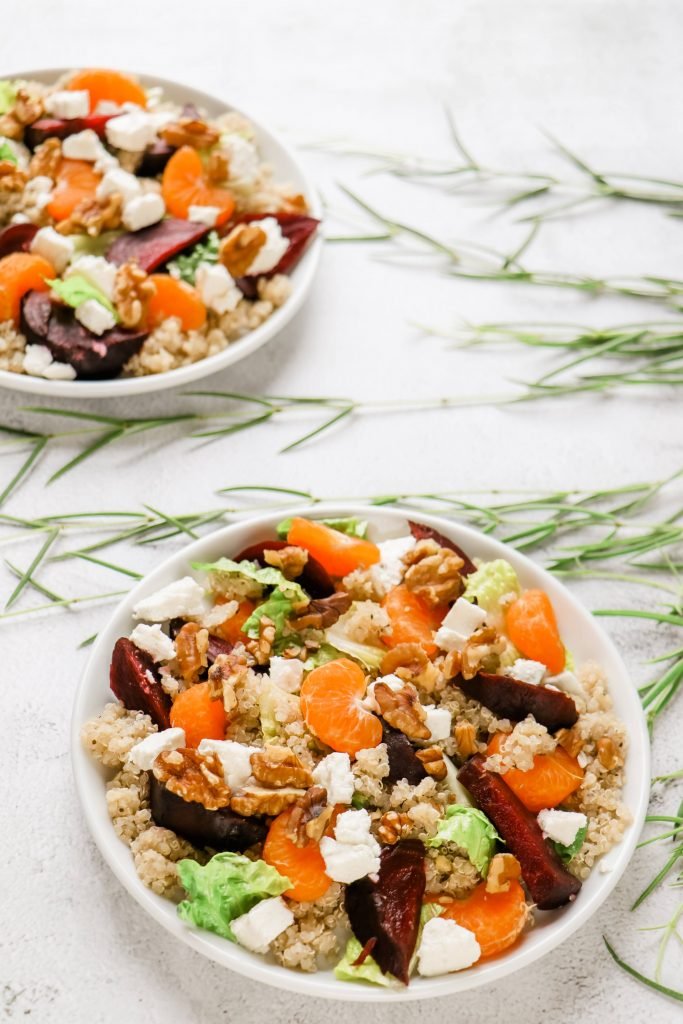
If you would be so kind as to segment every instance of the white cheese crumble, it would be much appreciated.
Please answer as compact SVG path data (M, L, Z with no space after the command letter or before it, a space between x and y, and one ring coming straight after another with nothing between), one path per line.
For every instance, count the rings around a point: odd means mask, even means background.
M68 264L74 253L74 247L73 240L68 236L62 235L50 226L39 228L31 243L30 251L42 256L55 267L57 274L61 274Z
M217 604L203 615L201 620L201 624L204 628L211 629L224 623L234 616L237 611L239 606L238 601L228 601L223 604Z
M113 298L116 276L118 268L103 257L91 255L83 255L74 260L69 266L64 275L65 279L75 274L85 277L88 281L111 301Z
M420 975L430 977L461 970L469 967L480 959L481 949L474 933L468 929L462 927L452 920L436 916L425 923L417 955L418 959L417 970Z
M554 809L543 809L538 813L537 820L546 837L564 846L571 846L575 839L580 829L587 825L587 816L580 812L571 812Z
M120 194L124 203L140 195L141 187L139 179L133 174L124 170L120 165L107 170L96 190L97 198L103 198L112 194Z
M154 622L162 622L178 617L185 617L190 618L204 615L206 608L206 599L204 589L193 577L186 576L169 584L152 594L140 600L133 609L133 618Z
M294 915L284 902L281 897L265 898L245 914L231 921L230 927L235 937L242 946L254 952L265 953L273 940L294 923Z
M69 364L54 360L50 351L47 347L39 344L27 344L23 360L23 369L27 374L53 380L75 380L77 371Z
M301 687L304 670L303 663L298 659L275 656L270 659L269 670L269 676L272 683L291 693L297 693Z
M94 162L98 160L102 154L104 148L98 135L91 129L85 129L82 131L68 136L62 140L62 153L65 158Z
M225 267L220 264L199 263L195 277L195 284L205 305L220 315L234 310L242 298L242 293Z
M153 119L145 111L134 109L112 118L106 123L105 131L108 142L115 148L131 152L141 152L153 141L156 135L156 126Z
M258 752L260 748L243 744L230 740L224 740L202 739L198 748L199 753L204 754L213 752L218 756L223 768L224 779L230 790L234 792L243 788L252 775L250 758L252 754Z
M164 200L160 194L153 192L149 192L142 195L135 196L127 201L123 207L122 218L123 225L130 231L137 231L159 222L164 216L166 210Z
M216 226L217 219L221 211L219 207L208 205L190 205L188 211L188 219L191 221L204 224L210 227Z
M116 319L112 312L96 299L89 299L81 303L74 311L75 318L85 327L90 331L99 336L116 326Z
M447 739L451 733L452 718L451 712L444 708L437 708L433 705L427 705L423 707L426 714L425 726L430 730L430 738L425 742L434 742Z
M435 642L445 651L457 650L462 651L470 637L483 625L486 619L486 612L481 608L462 598L458 598L443 620L441 625L435 636Z
M226 134L221 137L220 147L227 156L229 168L229 179L241 181L246 184L252 183L259 173L259 157L255 145L237 134Z
M333 752L322 759L313 771L312 776L315 783L320 786L324 787L327 793L327 803L332 804L351 804L354 792L354 779L349 754Z
M162 631L158 623L150 626L141 623L131 632L130 639L137 647L150 655L155 662L169 661L176 656L176 647L174 641Z
M414 548L416 541L412 535L384 540L377 545L380 553L379 562L370 567L370 577L378 594L383 596L400 583L403 577L405 566L403 560L406 554Z
M181 728L170 728L159 732L153 733L132 747L127 758L142 771L150 771L156 759L160 753L185 747L186 743L185 731Z
M62 119L71 119L84 117L88 115L90 108L90 95L88 90L59 90L45 96L44 101L44 107L46 112L54 117Z
M273 217L266 217L252 223L266 234L266 239L247 270L247 275L252 276L268 273L276 267L289 248L289 241L284 236L277 220Z
M381 710L375 696L375 688L378 683L382 683L389 687L392 691L397 692L403 689L408 684L395 674L391 673L384 676L379 677L373 682L369 684L364 698L361 703L363 708L373 712L379 714Z
M568 669L556 675L547 675L544 681L546 687L559 689L573 695L581 697L585 697L585 692L581 683L575 674Z
M546 674L547 670L545 665L537 661L524 659L517 659L511 666L503 670L502 674L520 681L535 685L540 684Z
M367 811L363 809L345 811L338 817L335 829L335 839L325 836L321 839L319 847L325 863L327 874L332 880L348 884L358 879L377 872L380 865L380 846L370 832L371 819Z

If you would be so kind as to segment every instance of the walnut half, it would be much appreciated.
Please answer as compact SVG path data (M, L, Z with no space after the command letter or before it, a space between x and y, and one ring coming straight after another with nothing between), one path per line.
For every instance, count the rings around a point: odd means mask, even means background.
M418 740L428 740L431 734L429 729L426 725L426 713L419 700L417 692L412 684L407 683L399 690L394 690L384 682L377 682L374 686L374 696L382 716L388 724L404 733L409 739Z
M307 787L312 785L312 777L309 769L304 766L297 755L290 748L283 746L269 745L251 755L250 761L253 775L258 782L265 786L278 788L291 787Z
M230 802L231 793L224 780L222 765L216 753L200 754L192 748L182 748L160 753L154 762L153 771L155 778L166 786L169 791L190 802L200 803L208 810L216 810L227 806Z
M240 277L245 275L259 252L267 240L266 233L260 228L253 224L242 223L236 226L222 241L219 250L219 261L229 272L234 277Z
M444 759L442 750L438 747L434 746L429 748L416 751L417 757L422 763L424 768L428 775L437 781L441 781L447 776L447 767Z
M432 538L419 541L405 556L404 561L408 567L404 575L404 585L432 606L453 602L462 592L463 584L460 572L464 564L463 559L450 549L440 547Z
M294 844L302 848L310 841L319 842L334 812L334 806L327 803L327 792L325 788L320 786L312 786L302 798L298 800L291 811L287 825L287 831Z
M507 853L499 853L494 856L490 863L486 879L486 893L497 893L509 891L511 881L521 879L521 865L514 855Z
M155 285L149 279L146 273L136 263L126 262L119 267L116 274L114 290L114 303L122 326L133 329L140 326L146 318L146 312L148 304L155 291Z
M263 815L275 816L306 795L306 790L292 787L277 789L269 789L251 786L232 798L231 807L235 812L245 816Z
M393 845L401 839L406 837L414 830L414 825L408 814L392 810L387 812L381 817L377 830L377 837L385 844Z

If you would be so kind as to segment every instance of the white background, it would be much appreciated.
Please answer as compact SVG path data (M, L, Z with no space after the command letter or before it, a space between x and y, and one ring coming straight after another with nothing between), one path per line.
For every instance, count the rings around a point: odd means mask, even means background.
M298 142L334 137L417 154L448 154L441 103L450 102L469 145L482 159L500 166L563 168L537 129L544 126L600 166L680 178L683 7L674 0L517 0L321 3L310 0L226 2L2 0L1 72L58 65L109 64L177 78L231 101ZM406 1024L417 1012L426 1024L457 1014L462 1020L595 1022L677 1018L677 1006L639 987L610 962L600 936L607 934L627 959L651 973L657 934L635 928L662 923L675 906L675 892L661 892L634 916L627 909L665 854L655 847L639 854L617 890L587 928L534 967L495 986L451 1000L386 1009L336 1006L258 987L201 959L148 921L105 868L87 835L74 795L68 755L68 721L72 696L87 655L76 646L102 623L107 608L2 623L0 858L3 886L0 937L0 1016L12 1020L194 1024L222 1021L323 1022L341 1013L363 1023ZM668 475L681 461L680 411L674 396L623 396L574 399L552 404L362 418L299 453L277 455L301 424L269 425L201 449L171 432L107 450L96 460L46 489L48 472L76 450L68 440L54 450L5 509L16 515L153 505L174 513L219 506L218 487L261 482L307 488L328 496L468 488L609 486ZM415 321L448 327L459 314L475 321L498 319L568 319L607 324L660 316L660 310L626 300L590 300L569 293L450 281L434 272L395 268L377 260L378 248L328 245L316 288L305 310L276 342L210 381L210 386L239 391L383 398L500 393L506 378L540 370L537 356L453 352L409 326ZM533 251L533 265L595 274L658 273L680 276L681 224L656 209L606 206L545 228ZM343 180L393 215L450 235L514 246L524 229L480 206L467 207L437 191L361 174L368 163L307 152L302 156L334 209L345 206L334 184ZM638 682L647 679L643 658L667 648L665 636L652 647L652 633L625 622L611 628ZM62 565L52 567L43 578L73 594L121 587L121 578ZM98 411L137 415L192 407L178 394L157 394L141 402L99 403ZM655 771L681 767L674 709L656 731ZM593 584L580 591L590 607L629 603L625 588ZM26 396L1 394L0 423L25 424ZM161 555L132 548L117 559L143 570ZM12 550L13 559L25 567L35 550L34 541ZM672 792L660 798L669 814L681 796ZM5 456L3 474L16 464Z

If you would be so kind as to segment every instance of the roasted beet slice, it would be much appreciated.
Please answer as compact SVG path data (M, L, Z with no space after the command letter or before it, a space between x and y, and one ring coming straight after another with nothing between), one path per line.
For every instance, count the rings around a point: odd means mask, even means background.
M463 560L464 564L461 570L461 575L466 576L476 571L476 567L467 554L455 543L431 527L411 521L408 524L412 534L417 540L428 539L433 539L442 547L447 548L457 553Z
M199 242L211 230L208 226L177 218L167 218L156 224L138 231L124 234L117 238L107 250L106 259L118 265L131 261L136 262L147 273L157 269L183 250Z
M297 581L302 585L310 596L314 598L325 598L334 593L335 589L330 576L324 568L316 559L309 555L304 571ZM244 560L255 561L264 567L267 563L263 559L264 550L280 550L289 545L285 540L266 540L251 545L243 550L234 560L239 561Z
M87 129L93 130L100 138L104 138L106 124L115 114L91 114L82 118L63 119L47 117L40 119L26 128L24 141L29 148L33 149L50 137L64 138Z
M459 677L454 681L468 697L478 701L494 712L499 718L508 718L514 721L521 721L530 714L551 732L564 728L571 728L578 720L578 713L574 701L566 694L560 691L531 684L506 676L487 673L480 673L469 681Z
M162 173L171 156L176 151L174 147L159 139L146 148L141 161L136 170L136 174L141 177L155 177Z
M266 217L274 217L278 222L283 235L289 242L289 247L276 267L263 276L269 277L281 273L286 273L297 264L314 235L320 223L317 219L305 215L286 213L261 213L245 215L239 218L240 222L248 222L260 220Z
M416 839L407 839L382 849L377 880L373 881L368 876L350 884L345 892L345 906L354 935L363 946L376 938L371 954L383 971L408 984L410 963L418 936L420 914L426 881L423 843Z
M488 771L485 767L485 758L478 754L468 760L458 772L458 779L470 793L477 807L487 815L510 851L516 856L521 866L522 876L534 902L541 911L555 909L575 900L582 883L566 869L548 841L544 837L535 815L525 807L499 774Z
M170 727L170 712L171 702L169 696L165 693L157 676L154 663L149 655L137 648L130 639L123 637L116 642L112 655L110 670L110 686L112 691L128 710L137 710L148 714L160 730Z
M89 331L75 318L73 309L52 302L48 293L33 291L27 295L22 304L21 327L29 343L41 344L49 348L55 360L72 364L79 378L103 378L115 376L129 359L138 351L147 335L147 331L137 331L116 327L98 336Z
M417 756L415 750L407 736L398 730L392 728L383 722L383 741L387 746L387 752L389 764L389 774L385 780L390 784L406 779L409 784L414 786L420 783L427 775L424 765Z
M38 229L37 225L30 223L19 223L10 225L0 232L0 258L15 252L28 251Z
M218 656L231 653L233 645L229 642L213 635L209 634L207 654L208 665L212 665Z
M153 819L157 825L170 829L200 847L209 847L218 851L240 852L262 841L265 837L267 829L263 819L238 815L227 807L212 811L208 810L200 803L187 801L171 792L150 773L150 806Z

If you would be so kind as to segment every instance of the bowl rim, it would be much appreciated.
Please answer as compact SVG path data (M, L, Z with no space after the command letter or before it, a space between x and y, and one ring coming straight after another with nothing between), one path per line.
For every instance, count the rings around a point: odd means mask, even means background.
M0 369L0 388L49 397L80 399L130 397L147 393L178 388L218 372L250 355L280 333L297 314L307 298L319 267L323 248L323 234L319 229L313 240L289 275L292 285L292 293L284 304L276 310L260 325L215 354L190 364L157 374L126 378L118 377L105 380L85 380L55 381ZM323 210L320 196L296 153L278 134L243 110L210 93L180 81L128 69L121 69L137 78L146 87L160 86L166 91L182 90L195 102L221 106L225 110L242 114L254 127L258 140L278 150L281 158L290 162L296 173L296 186L306 198L311 216L323 221ZM55 78L73 69L66 67L23 70L10 73L5 77L32 79Z
M99 662L109 663L113 635L121 632L120 625L126 618L130 629L130 609L145 594L159 588L196 560L206 546L228 543L241 530L272 529L277 521L296 515L321 517L358 516L373 522L373 515L404 525L409 518L432 527L460 544L490 548L494 553L485 557L507 557L523 574L539 580L553 594L562 594L580 623L602 648L601 661L607 656L626 681L629 673L611 638L572 592L546 570L523 553L467 525L416 510L342 502L322 502L315 505L292 506L241 519L208 534L171 554L134 586L115 608L106 625L99 633L82 674L74 698L71 725L71 759L77 793L89 830L104 860L132 897L164 928L198 952L252 980L301 994L345 1001L382 1003L435 998L488 985L533 963L565 941L593 915L612 892L631 860L648 809L650 770L650 744L644 715L635 689L624 689L623 699L629 704L627 781L636 792L629 798L630 821L620 842L606 855L611 859L609 873L601 874L596 864L591 874L600 873L597 892L563 910L533 947L523 943L506 954L483 963L480 967L435 978L413 978L408 988L394 989L338 981L330 971L306 974L277 965L209 933L187 927L170 909L173 905L152 893L137 877L130 852L115 833L108 815L105 822L89 800L99 769L80 741L80 728L87 719L85 708ZM123 861L119 855L122 849L127 856Z

